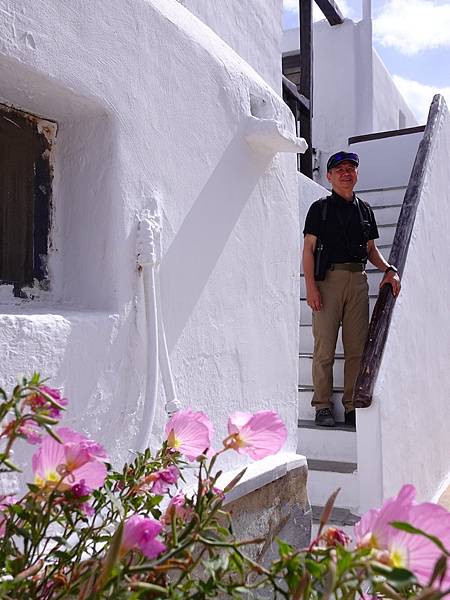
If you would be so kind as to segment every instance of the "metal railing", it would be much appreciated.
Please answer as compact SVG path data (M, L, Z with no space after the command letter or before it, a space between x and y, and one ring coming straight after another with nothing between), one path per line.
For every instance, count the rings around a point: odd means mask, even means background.
M431 104L428 118L423 137L419 146L403 202L389 258L389 263L396 265L401 277L404 269L417 210L423 187L425 175L429 164L433 140L439 125L441 115L445 107L445 99L440 95L435 95ZM369 327L368 337L363 353L359 375L356 380L353 397L354 407L359 408L366 408L371 405L374 387L380 366L395 302L390 285L381 287L372 315Z

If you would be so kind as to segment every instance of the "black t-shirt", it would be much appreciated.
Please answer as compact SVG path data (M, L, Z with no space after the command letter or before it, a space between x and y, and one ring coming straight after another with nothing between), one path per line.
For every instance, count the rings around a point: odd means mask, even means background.
M350 262L365 262L367 258L367 240L377 239L379 235L373 211L367 203L358 200L364 225L368 234L364 236L361 220L355 196L351 202L346 200L333 191L327 198L327 209L325 223L322 219L322 212L320 200L313 203L308 212L305 223L303 234L311 234L317 237L323 242L328 264Z

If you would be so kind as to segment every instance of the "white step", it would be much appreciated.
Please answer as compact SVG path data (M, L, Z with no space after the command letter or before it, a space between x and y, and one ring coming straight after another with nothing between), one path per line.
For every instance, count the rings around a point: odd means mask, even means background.
M379 238L375 242L377 246L380 245L392 244L396 229L397 224L395 220L393 223L378 225ZM384 252L382 249L382 253L384 256Z
M386 224L393 223L397 223L401 208L401 205L389 206L383 206L378 207L374 207L374 213L377 225L380 226Z
M313 390L311 389L303 388L300 384L298 394L298 419L313 421L315 417L315 409L311 406L311 402L313 394ZM337 392L332 394L332 401L334 406L333 411L336 422L344 422L344 409L342 403L342 392Z
M331 460L336 461L353 462L357 462L356 437L356 430L347 426L339 426L332 428L316 427L312 421L307 422L300 420L299 423L297 452L305 456L309 459Z
M355 510L359 503L359 492L357 472L347 474L330 472L314 471L308 470L308 482L307 489L310 502L316 504L324 504L335 490L340 488L340 491L336 499L335 506L339 508L354 508Z
M300 304L300 323L303 325L312 325L312 311L310 307L308 307L306 300L301 299ZM374 306L376 302L376 297L369 297L369 309L371 314ZM381 273L379 273L380 279L381 281ZM379 285L379 280L378 283Z
M333 508L330 518L325 526L325 530L329 527L336 527L345 532L350 538L353 541L355 537L354 532L354 525L360 520L360 516L355 511L351 511L346 507L344 508ZM314 539L317 535L319 526L319 522L323 512L323 506L311 505L312 510L313 522L312 526L311 539Z
M404 199L406 187L397 187L399 188L386 189L363 190L359 188L362 191L355 190L355 193L363 200L369 203L369 204L375 212L377 206L401 205Z

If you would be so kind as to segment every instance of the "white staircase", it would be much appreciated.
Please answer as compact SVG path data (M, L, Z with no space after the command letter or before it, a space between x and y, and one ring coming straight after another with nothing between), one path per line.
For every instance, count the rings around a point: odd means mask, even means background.
M344 413L341 401L343 389L343 352L341 336L339 335L334 367L334 388L333 392L334 414L338 425L334 428L317 427L314 422L315 411L311 406L313 390L311 373L313 344L312 329L312 313L307 305L303 274L301 280L300 340L298 402L298 452L305 455L308 460L309 474L308 492L314 519L318 519L325 502L337 488L342 488L336 500L331 522L345 528L358 521L359 499L358 465L356 429L344 424ZM361 142L351 146L351 150L357 152L365 169L361 168L356 194L370 204L374 211L380 236L376 243L387 260L388 259L398 219L414 159L422 134L412 134L396 138ZM403 152L402 159L404 166L394 179L388 180L389 188L375 182L373 171L367 168L376 154L378 162L391 161L390 151L395 152L396 143L401 146ZM369 295L371 313L376 300L382 274L368 263ZM383 181L383 165L377 164L378 181ZM405 148L408 148L409 158L405 156Z

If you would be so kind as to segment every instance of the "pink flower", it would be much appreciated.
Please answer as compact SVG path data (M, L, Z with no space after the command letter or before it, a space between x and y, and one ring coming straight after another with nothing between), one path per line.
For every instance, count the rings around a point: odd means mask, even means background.
M32 456L32 465L36 484L43 487L48 483L55 484L59 482L58 488L62 491L83 485L83 491L87 490L91 491L103 485L107 471L104 462L106 455L104 449L97 443L68 428L59 428L56 432L63 443L59 443L50 436L43 438L41 448Z
M347 546L351 541L348 535L341 529L334 527L329 527L320 536L319 541L323 541L327 547L334 547L338 545Z
M363 516L361 520L355 527L355 537L358 546L370 547L381 552L392 566L405 568L411 570L422 585L427 585L436 562L442 554L441 550L431 541L421 535L408 533L397 529L389 525L394 521L403 521L429 534L439 538L446 548L450 548L450 513L442 506L431 503L416 504L414 500L415 496L415 488L410 485L404 485L398 495L386 501L380 509L370 511ZM444 577L443 585L450 585L450 569Z
M230 415L228 421L228 431L230 435L225 445L234 449L241 454L245 454L256 460L261 459L267 456L277 453L285 443L287 436L287 430L284 424L276 412L270 411L260 411L254 414L242 412L238 411Z
M206 451L210 447L213 430L212 424L206 415L202 412L195 412L189 409L185 409L176 412L167 423L165 429L168 446L174 450L178 451L183 454L190 460L195 460L198 456Z
M17 428L17 432L20 436L24 437L30 444L35 445L40 444L42 439L43 434L41 432L38 426L33 422L29 420L27 420Z
M171 485L176 483L180 474L179 470L176 466L172 465L164 469L163 469L154 473L150 476L153 480L151 491L156 494L163 494L167 493Z
M17 502L17 497L13 495L0 495L0 536L3 536L5 534L6 526L6 519L4 515L5 510L8 506Z
M155 538L160 534L163 527L162 523L151 518L147 518L140 515L134 515L125 522L122 541L121 553L125 554L130 550L137 548L149 559L154 558L166 549L165 544Z
M81 479L79 482L72 486L71 490L74 495L75 496L79 498L84 497L89 495L91 491L89 487L87 487L84 479Z
M193 511L192 507L186 504L186 500L185 496L183 492L179 492L178 494L173 497L170 501L165 513L164 518L164 522L166 523L170 522L173 517L178 517L183 520L187 520L191 515Z
M48 416L57 419L61 416L61 409L49 401L45 396L35 393L30 395L27 400L34 412L45 412ZM39 389L43 391L46 395L51 397L53 401L61 407L67 406L68 402L67 398L62 397L60 391L57 389L51 388L40 384Z
M92 517L95 513L95 510L92 505L87 502L86 502L79 505L79 509L88 517Z

